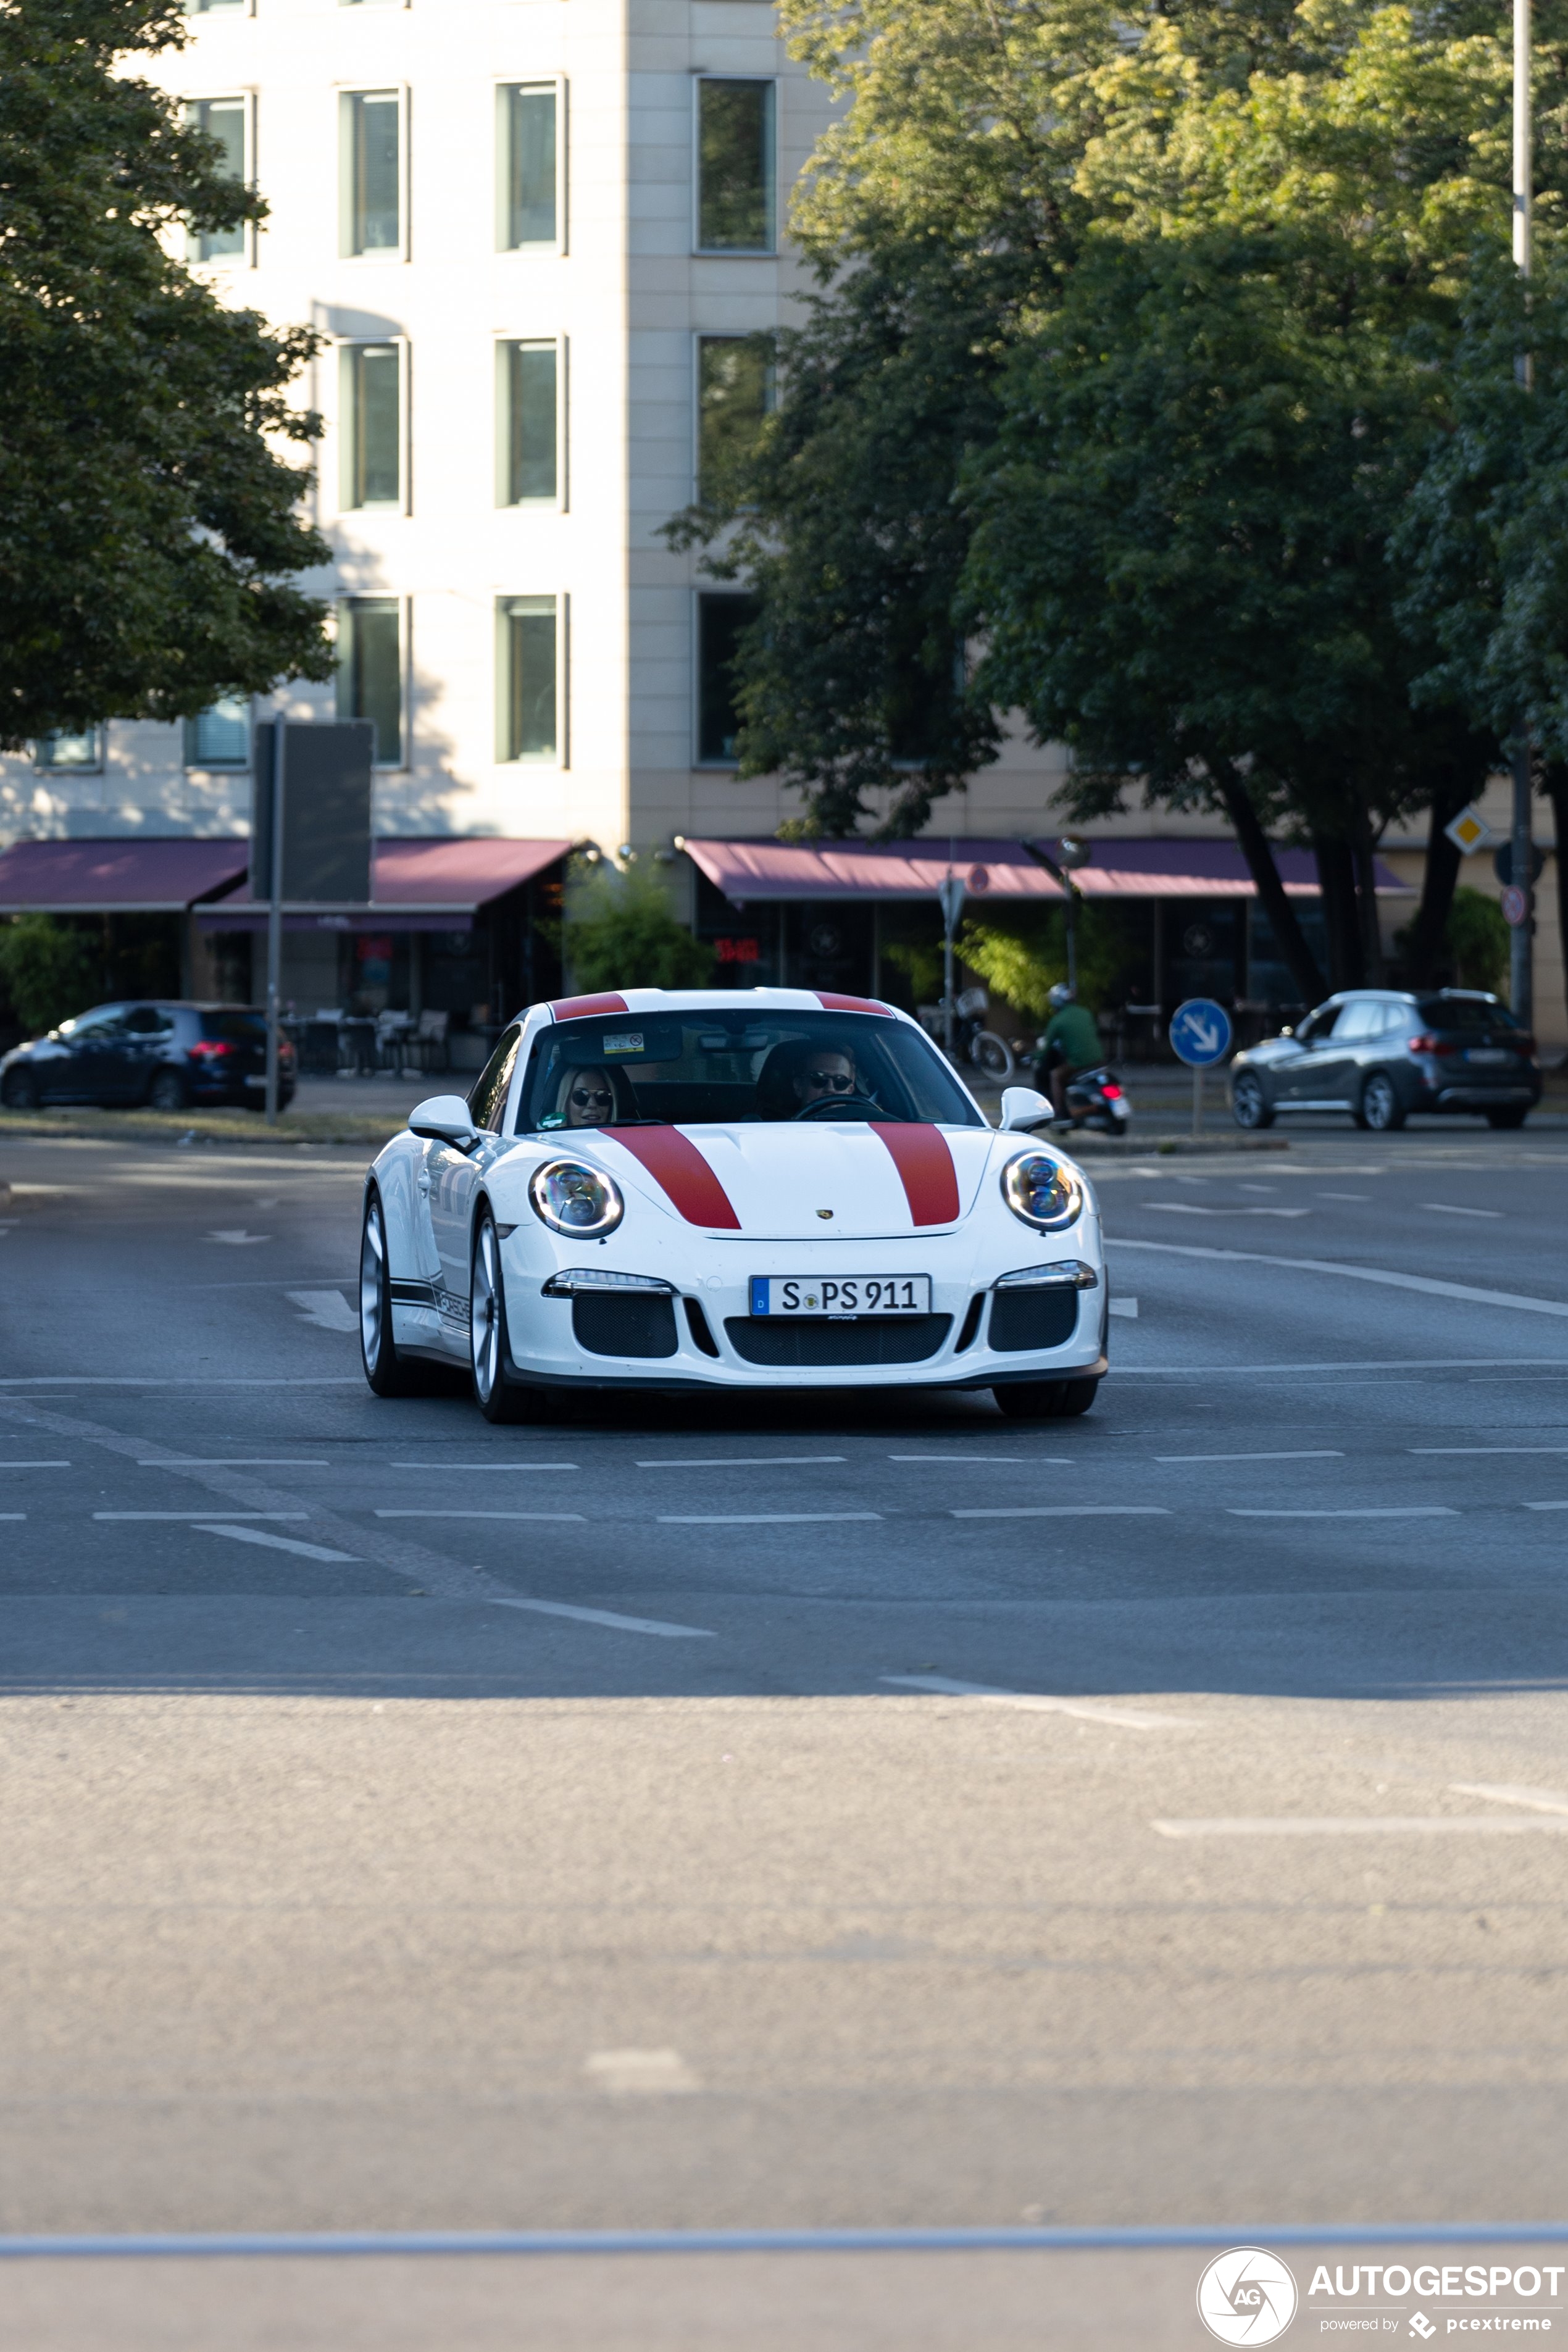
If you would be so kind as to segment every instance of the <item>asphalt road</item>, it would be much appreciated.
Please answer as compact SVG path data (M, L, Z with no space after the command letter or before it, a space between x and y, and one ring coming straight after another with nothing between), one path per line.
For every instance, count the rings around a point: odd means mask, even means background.
M1565 1135L1358 1135L1347 1127L1264 1154L1097 1168L1111 1244L1114 1372L1085 1421L1005 1423L987 1399L613 1402L549 1429L491 1430L462 1396L382 1402L363 1389L352 1331L360 1157L10 1139L1 1146L0 1589L0 2230L15 2232L547 2229L1542 2221L1568 2206L1563 1917L1568 1896L1568 1264L1562 1248ZM1193 2344L1193 2256L1118 2319L1079 2258L1008 2255L934 2279L927 2258L753 2284L689 2264L639 2297L625 2267L558 2269L536 2294L470 2264L451 2285L347 2290L320 2264L273 2335L259 2289L227 2305L224 2344L437 2344L460 2306L465 2346ZM0 2276L0 2342L42 2347L217 2340L150 2269L105 2337L102 2269L54 2264Z

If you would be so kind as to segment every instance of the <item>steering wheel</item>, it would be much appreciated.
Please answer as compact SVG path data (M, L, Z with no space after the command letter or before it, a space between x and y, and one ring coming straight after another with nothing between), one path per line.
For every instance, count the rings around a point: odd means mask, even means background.
M796 1122L844 1117L882 1120L898 1119L900 1115L887 1110L867 1094L825 1096L803 1106L794 1115Z

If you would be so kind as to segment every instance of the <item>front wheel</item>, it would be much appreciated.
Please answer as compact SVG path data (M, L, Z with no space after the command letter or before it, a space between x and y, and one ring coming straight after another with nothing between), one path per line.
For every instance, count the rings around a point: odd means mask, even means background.
M1005 1041L993 1033L982 1031L975 1035L971 1047L972 1063L1000 1085L1010 1083L1015 1074L1016 1061L1012 1052Z
M470 1289L470 1357L475 1399L487 1420L499 1425L545 1419L551 1401L548 1391L508 1383L503 1370L510 1353L500 1241L492 1214L487 1205L481 1212L474 1237Z
M1076 1417L1087 1412L1093 1406L1099 1385L1098 1377L998 1385L992 1392L996 1404L1005 1417L1022 1419Z
M1488 1125L1490 1129L1510 1130L1523 1128L1528 1115L1528 1108L1521 1106L1489 1109L1485 1114Z
M178 1070L167 1067L159 1070L153 1079L148 1098L150 1107L161 1112L178 1112L186 1108L187 1092L184 1079Z
M1275 1118L1274 1109L1268 1102L1260 1079L1251 1071L1243 1071L1234 1078L1232 1089L1233 1116L1237 1126L1245 1130L1257 1131L1271 1127Z
M1407 1114L1400 1100L1392 1079L1385 1072L1373 1072L1365 1081L1362 1088L1355 1117L1358 1127L1374 1132L1391 1132L1405 1126Z
M24 1067L6 1072L0 1096L5 1108L21 1111L37 1109L39 1103L39 1088L36 1075Z

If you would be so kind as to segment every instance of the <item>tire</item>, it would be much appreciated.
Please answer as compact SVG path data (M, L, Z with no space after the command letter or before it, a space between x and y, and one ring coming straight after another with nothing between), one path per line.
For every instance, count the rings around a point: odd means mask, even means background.
M1374 1071L1363 1083L1354 1117L1358 1127L1374 1132L1391 1132L1404 1127L1408 1114L1400 1100L1392 1077L1385 1072Z
M377 1396L391 1397L438 1393L451 1386L451 1377L442 1367L398 1352L393 1334L390 1273L384 1214L379 1194L374 1188L367 1194L363 1225L360 1267L360 1329L362 1361L369 1386Z
M1515 1130L1523 1127L1529 1114L1527 1107L1510 1107L1488 1110L1485 1115L1489 1128L1502 1130Z
M1047 1419L1079 1416L1092 1408L1100 1381L1096 1377L1005 1384L992 1389L995 1403L1005 1417L1016 1419Z
M0 1093L0 1099L5 1108L19 1111L30 1111L37 1108L40 1100L38 1083L35 1074L25 1068L16 1068L6 1073Z
M469 1351L475 1400L486 1419L496 1425L536 1422L549 1418L554 1401L550 1391L507 1382L503 1368L510 1353L500 1241L489 1205L482 1206L474 1236L470 1281Z
M1247 1131L1258 1131L1271 1127L1275 1120L1275 1110L1268 1102L1261 1081L1253 1072L1244 1071L1235 1077L1232 1087L1232 1103L1233 1116L1237 1126Z
M147 1098L150 1107L161 1112L180 1112L187 1107L188 1096L184 1078L179 1071L171 1067L157 1070L153 1078Z
M1005 1042L993 1033L982 1031L975 1035L971 1050L972 1063L997 1083L1007 1084L1014 1078L1016 1067L1015 1057Z

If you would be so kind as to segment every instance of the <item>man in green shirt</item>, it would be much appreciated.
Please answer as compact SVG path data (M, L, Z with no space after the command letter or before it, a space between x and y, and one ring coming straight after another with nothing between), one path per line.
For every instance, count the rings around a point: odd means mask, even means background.
M1038 1043L1037 1069L1046 1081L1057 1118L1066 1117L1066 1087L1079 1070L1093 1067L1103 1059L1103 1050L1093 1014L1075 1001L1073 992L1061 982L1049 991L1050 1017Z

